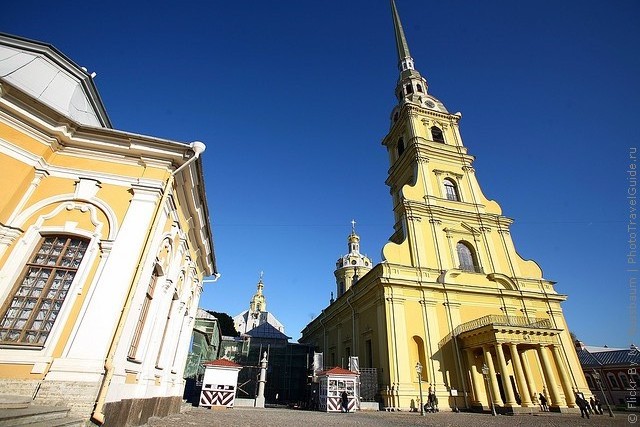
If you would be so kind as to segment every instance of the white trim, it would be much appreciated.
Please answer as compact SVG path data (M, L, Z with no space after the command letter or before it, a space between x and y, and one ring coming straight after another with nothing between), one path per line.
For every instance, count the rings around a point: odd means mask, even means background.
M43 346L39 347L16 346L4 345L0 349L0 363L4 361L5 357L18 357L26 363L35 363L42 362L42 358L51 357L62 332L67 324L71 308L75 305L77 298L81 294L88 276L99 250L98 246L99 236L90 231L79 229L70 230L64 226L40 227L46 215L42 215L37 223L30 227L25 234L17 243L4 265L9 268L10 274L0 277L0 297L4 302L8 299L29 258L33 253L42 236L52 234L75 235L89 238L88 247L77 270L73 281L62 304L51 329Z
M94 225L99 226L94 233L100 234L102 227L102 223L97 219L97 215L95 209L97 207L104 213L108 220L109 226L109 234L106 240L114 240L117 234L118 228L117 217L109 205L105 202L98 198L93 198L90 200L84 200L74 199L74 194L61 194L41 200L32 205L20 213L9 225L17 228L21 228L23 224L39 210L50 204L60 203L56 209L56 215L62 208L73 209L79 209L84 212L91 211L91 220ZM52 218L50 216L44 219Z

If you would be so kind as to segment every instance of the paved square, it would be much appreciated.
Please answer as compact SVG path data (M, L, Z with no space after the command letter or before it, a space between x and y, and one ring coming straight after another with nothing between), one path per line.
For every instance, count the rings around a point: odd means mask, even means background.
M397 412L359 412L346 414L342 413L330 413L294 410L279 408L240 408L217 410L201 408L192 408L186 412L159 419L151 418L148 423L148 427L186 427L190 426L209 427L277 427L300 426L308 427L359 426L373 427L392 426L468 426L476 427L489 426L540 426L547 427L556 426L560 427L581 426L633 426L638 423L636 414L616 413L615 419L605 415L592 415L590 419L583 419L577 414L542 413L534 415L507 416L501 415L494 417L488 414L442 412L421 417L419 413Z

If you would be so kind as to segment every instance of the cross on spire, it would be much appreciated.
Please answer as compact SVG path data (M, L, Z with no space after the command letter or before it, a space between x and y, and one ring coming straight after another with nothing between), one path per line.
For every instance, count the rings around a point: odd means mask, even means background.
M352 232L355 233L355 226L356 222L353 218L351 222L352 226Z

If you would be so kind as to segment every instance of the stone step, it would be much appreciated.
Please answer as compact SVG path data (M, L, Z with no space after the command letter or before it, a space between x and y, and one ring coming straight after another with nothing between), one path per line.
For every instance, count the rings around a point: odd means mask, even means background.
M68 417L69 408L50 406L29 406L28 408L8 409L0 409L0 427L19 426L27 426L44 422L48 426L52 426L54 421L66 418Z
M23 425L23 427L85 427L85 422L81 419L77 418L65 417L66 418L56 419L50 420L32 423Z
M2 395L0 395L0 409L14 409L27 408L31 404L32 400L31 396Z

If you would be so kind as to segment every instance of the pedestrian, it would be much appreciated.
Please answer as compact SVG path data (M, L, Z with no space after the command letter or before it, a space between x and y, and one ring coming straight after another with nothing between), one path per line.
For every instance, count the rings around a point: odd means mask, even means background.
M601 402L597 396L596 395L595 402L596 406L598 410L597 412L601 415L603 414L603 410L602 407Z
M591 396L589 401L590 405L591 408L594 413L598 414L599 412L597 409L596 403L593 396Z
M586 414L587 419L589 419L590 418L588 408L588 403L580 394L576 394L576 403L579 407L581 412L581 417L584 418Z
M341 395L342 411L348 413L349 411L349 399L346 391L343 391Z
M547 405L547 400L545 396L541 393L539 395L540 406L542 411L549 411L549 409Z

